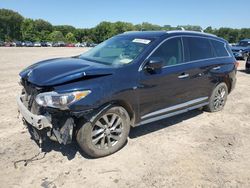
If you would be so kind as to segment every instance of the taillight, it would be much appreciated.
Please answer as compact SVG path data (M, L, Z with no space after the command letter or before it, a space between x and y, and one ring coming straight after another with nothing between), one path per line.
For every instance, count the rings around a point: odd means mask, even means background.
M239 62L237 61L233 64L235 64L236 70L239 66Z

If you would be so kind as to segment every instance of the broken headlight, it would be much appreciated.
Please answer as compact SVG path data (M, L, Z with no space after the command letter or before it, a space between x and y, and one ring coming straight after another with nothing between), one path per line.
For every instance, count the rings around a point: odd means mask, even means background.
M46 92L38 94L35 99L37 103L38 104L42 106L63 109L63 110L68 109L68 106L73 103L81 99L86 97L87 95L91 93L91 91L90 90L86 90L84 91L78 91L67 93L59 93L52 91L54 92Z

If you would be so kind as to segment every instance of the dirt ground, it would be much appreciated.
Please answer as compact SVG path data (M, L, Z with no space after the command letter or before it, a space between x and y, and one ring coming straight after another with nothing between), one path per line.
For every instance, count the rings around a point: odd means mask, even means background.
M51 142L47 147L48 152L43 159L33 161L24 166L24 162L17 163L17 168L13 166L14 161L31 158L37 154L39 150L35 142L31 140L28 132L22 124L21 119L17 119L17 107L15 99L20 90L18 73L27 66L39 60L55 57L77 55L85 50L82 48L0 48L0 157L0 187L4 188L11 187L54 187L143 187L250 187L250 75L243 72L245 62L241 62L237 77L237 84L235 89L229 97L224 110L220 112L211 114L197 110L158 122L132 129L126 146L118 152L108 157L97 159L91 159L79 152L79 147L75 144L64 146Z

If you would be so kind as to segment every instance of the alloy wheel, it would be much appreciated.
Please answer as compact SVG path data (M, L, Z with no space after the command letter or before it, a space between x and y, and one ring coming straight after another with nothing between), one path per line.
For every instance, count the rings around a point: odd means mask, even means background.
M110 114L105 114L96 121L94 127L93 125L92 134L92 143L96 148L101 149L108 149L112 147L118 143L121 137L123 130L123 124L122 119L118 114L112 113L108 113Z
M213 105L214 105L214 109L217 110L222 109L225 104L226 98L226 90L223 86L219 88L218 89L214 98Z

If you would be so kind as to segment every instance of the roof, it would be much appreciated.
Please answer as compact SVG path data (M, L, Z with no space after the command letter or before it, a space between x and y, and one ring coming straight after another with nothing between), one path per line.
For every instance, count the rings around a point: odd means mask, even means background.
M181 35L188 35L192 34L194 35L205 36L216 37L216 35L211 34L202 32L192 31L175 30L173 31L166 31L162 30L164 31L131 31L125 32L120 36L126 36L137 37L152 38L156 38L160 37L164 35L176 35L174 34Z

